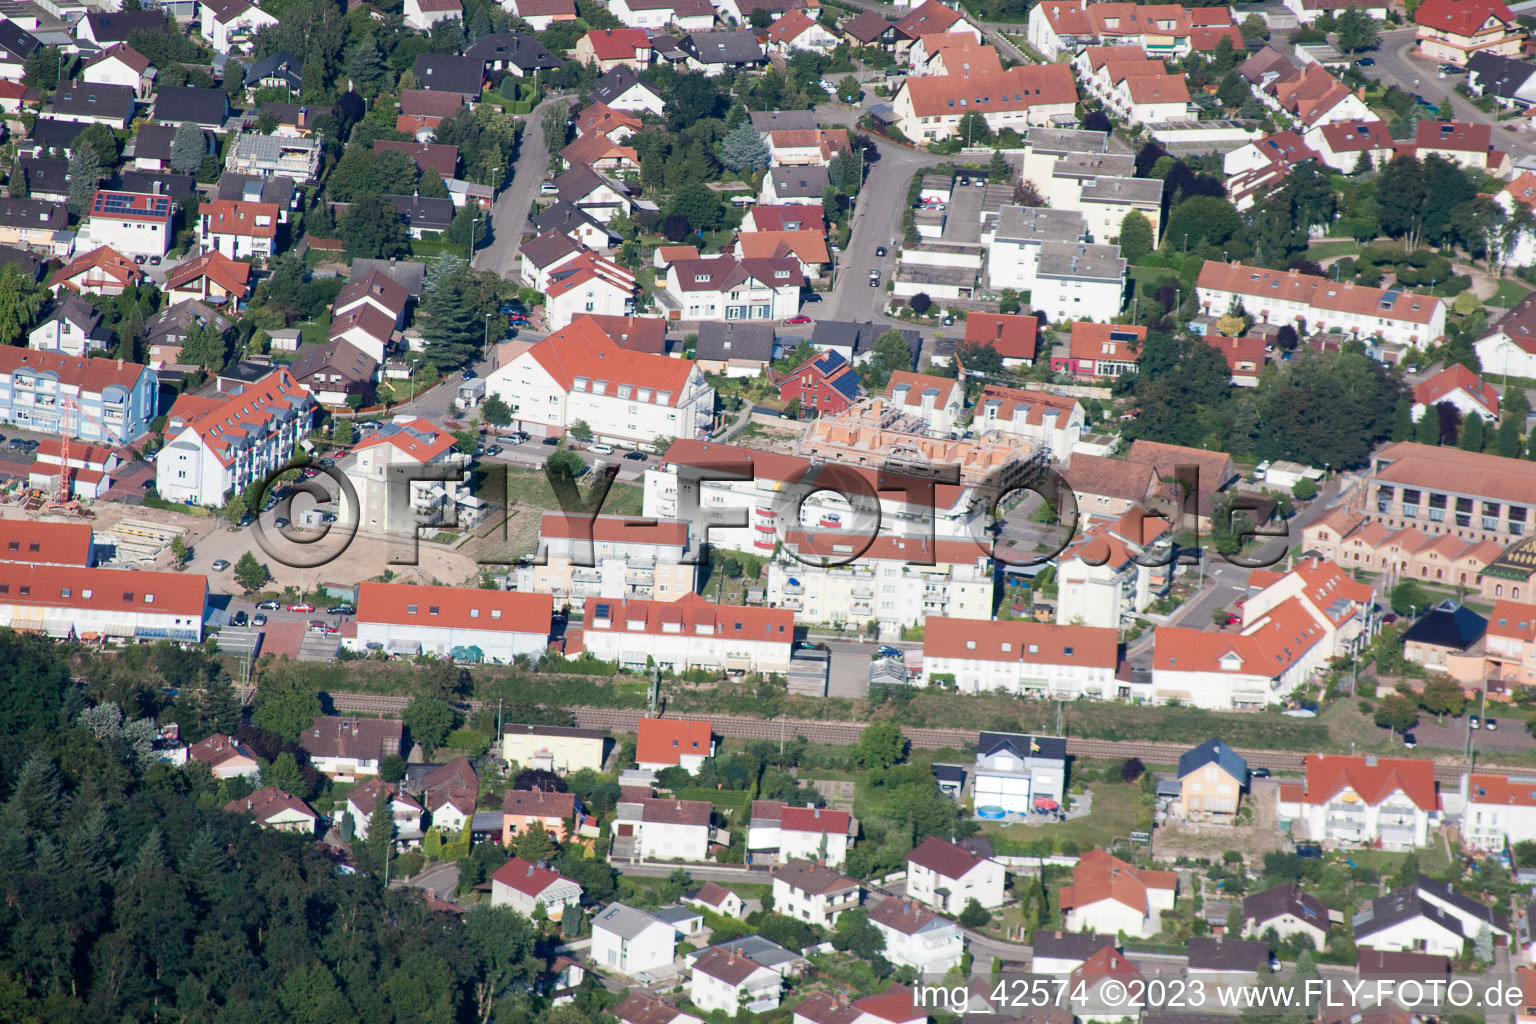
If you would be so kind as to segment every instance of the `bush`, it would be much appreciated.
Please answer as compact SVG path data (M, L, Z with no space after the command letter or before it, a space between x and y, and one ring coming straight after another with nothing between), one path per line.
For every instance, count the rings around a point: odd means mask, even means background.
M447 736L444 745L448 747L462 751L471 758L478 757L484 754L490 743L490 738L484 734L474 730L466 729L452 730Z
M410 851L397 856L392 862L392 874L402 878L412 877L421 871L425 861L421 853Z

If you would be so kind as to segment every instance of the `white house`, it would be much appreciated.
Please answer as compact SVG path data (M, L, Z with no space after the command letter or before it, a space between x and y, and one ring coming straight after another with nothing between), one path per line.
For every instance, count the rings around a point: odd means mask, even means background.
M1494 373L1521 376L1536 374L1536 324L1530 312L1536 302L1524 299L1489 332L1474 344L1480 363ZM1533 259L1536 259L1536 235L1532 235L1533 243Z
M978 738L977 752L972 772L974 805L979 809L998 809L1007 814L1025 816L1033 811L1063 807L1066 799L1066 740L1062 738L998 732L981 731Z
M0 563L0 583L10 602L0 606L0 627L28 630L56 638L97 636L201 642L208 595L206 576L199 575L13 563Z
M794 315L799 310L799 296L805 278L794 256L738 259L730 254L675 260L667 270L666 289L681 311L681 320L781 320Z
M626 27L659 30L670 26L680 33L708 30L713 24L715 19L714 7L706 0L608 0L607 8Z
M1387 894L1372 901L1370 907L1352 918L1355 944L1379 951L1400 952L1416 952L1453 957L1460 956L1470 936L1463 933L1460 923L1453 917L1421 898L1417 890L1412 888Z
M187 762L199 762L207 765L215 778L222 779L241 777L256 778L261 774L261 767L256 755L242 744L228 735L215 733L188 748Z
M394 653L422 653L444 658L472 657L471 649L478 649L478 657L488 662L509 663L519 655L537 656L547 646L553 610L550 595L394 583L362 582L358 588L355 644L362 650L374 649Z
M200 4L200 30L203 37L217 52L225 55L248 51L253 36L262 29L280 23L277 18L246 0L203 0Z
M696 720L647 718L643 717L638 721L636 751L637 766L642 770L661 771L671 767L680 767L692 774L696 774L706 758L713 757L716 747L710 723Z
M277 228L283 216L278 204L240 200L212 200L199 208L199 242L202 247L223 253L236 260L274 254Z
M511 410L515 427L537 436L562 437L576 421L585 420L599 441L629 445L652 442L658 438L695 438L707 435L713 420L715 392L693 362L620 348L591 317L578 317L574 322L530 347L488 375L487 393L502 398Z
M739 1012L760 1013L775 1009L779 1004L783 982L779 974L741 953L712 946L694 961L691 975L690 996L693 1003L704 1011L719 1011L733 1015Z
M94 194L81 237L76 243L81 249L106 246L131 256L161 257L169 250L171 238L172 202L170 196L103 190Z
M341 503L345 512L342 521L356 522L362 532L413 536L420 525L454 520L451 515L460 499L468 495L468 456L456 450L454 434L421 418L403 422L391 422L368 434L353 447L353 457L340 466L353 487L358 508L350 508L354 496L343 492Z
M54 301L44 309L41 321L28 333L28 347L40 351L54 351L73 356L82 356L86 351L106 349L112 342L114 336L110 330L102 327L102 316L90 303L75 295L66 293L62 298Z
M1454 889L1450 883L1419 874L1414 882L1414 891L1419 899L1456 921L1463 935L1474 939L1480 932L1487 931L1496 937L1508 939L1512 933L1509 917L1499 910Z
M925 975L941 975L960 964L964 949L963 933L958 925L939 916L928 908L905 899L887 898L871 907L867 919L881 934L884 941L884 956L896 966L908 966Z
M612 903L592 918L591 958L596 965L633 977L670 966L674 960L676 933L672 925L644 912L619 903Z
M833 928L838 916L845 910L858 906L861 892L859 883L835 871L807 860L791 860L773 872L773 888L774 912L827 929Z
M1536 784L1527 779L1487 773L1470 772L1462 775L1461 791L1464 807L1462 817L1461 834L1463 841L1481 850L1500 853L1520 842L1536 840Z
M1306 779L1302 785L1283 784L1278 788L1279 817L1293 821L1305 821L1309 837L1331 846L1371 845L1396 851L1427 845L1430 824L1439 821L1439 799L1432 761L1382 757L1309 754L1305 760Z
M1114 936L1087 932L1051 931L1041 929L1034 932L1030 939L1033 956L1030 969L1033 973L1043 975L1066 975L1079 968L1095 954L1106 947L1116 948L1118 939Z
M1112 523L1093 519L1073 543L1057 556L1058 596L1056 622L1114 629L1120 626L1122 615L1140 613L1148 607L1157 591L1165 591L1171 575L1165 554L1170 526L1166 519L1142 515L1141 509L1134 509Z
M1126 260L1121 256L1119 245L1073 242L1046 242L1041 246L1030 303L1052 322L1091 320L1106 322L1118 315L1124 303Z
M313 836L319 822L319 816L302 800L274 787L265 787L244 798L232 801L224 807L226 812L245 814L251 816L258 826L275 830Z
M491 905L496 906L508 906L525 917L533 917L536 907L542 906L548 918L558 920L566 906L579 906L583 890L579 884L554 872L514 856L491 875Z
M382 759L392 754L402 754L401 746L404 733L402 721L392 719L352 718L335 716L317 716L298 741L318 771L342 782L354 782L360 777L377 776Z
M1331 923L1330 910L1321 900L1293 885L1279 885L1245 897L1243 902L1244 934L1255 936L1264 935L1271 927L1282 940L1293 935L1303 935L1316 950L1321 951L1325 946Z
M168 414L165 430L167 444L156 459L156 492L167 501L187 501L207 506L221 506L232 491L239 491L287 464L299 443L309 435L314 402L308 390L296 381L286 368L278 368L239 393L206 398L185 394L179 396Z
M707 859L711 830L710 822L711 806L708 802L673 799L644 798L619 802L613 827L614 840L610 859L686 861L702 862Z
M841 866L857 835L858 823L848 812L812 807L795 807L776 800L758 800L753 802L749 817L747 849L755 861L761 859L788 861L794 859L813 861L833 867Z
M926 620L923 645L924 674L931 681L940 676L951 677L960 692L999 691L1016 694L1035 694L1055 699L1075 699L1080 696L1107 698L1129 698L1151 688L1115 678L1118 667L1118 633L1112 628L1051 624L1023 621L977 621L934 616Z
M434 25L446 20L457 20L462 19L463 12L460 0L404 0L403 19L406 25L424 32L430 31Z
M1086 420L1084 411L1075 398L987 383L978 399L971 427L978 432L997 431L1029 443L1032 447L1048 449L1055 459L1063 461L1070 455L1083 432Z
M963 390L955 379L930 376L903 370L897 370L892 373L884 396L895 409L922 422L928 433L941 436L947 435L955 429L964 406Z
M700 1018L682 1011L672 1004L638 989L630 989L623 999L608 1012L625 1024L703 1024Z
M392 784L375 777L366 780L348 792L347 811L352 817L355 841L367 840L370 819L381 801L385 802L394 824L396 842L404 844L418 842L424 837L423 822L424 809L419 802Z
M1448 402L1464 417L1475 412L1487 422L1498 421L1500 404L1498 391L1462 363L1453 363L1413 387L1413 405L1411 414L1416 422L1429 407Z
M807 15L805 11L796 9L787 11L763 31L765 36L764 49L770 54L788 57L797 52L804 51L827 54L841 42L838 34Z
M549 328L557 330L564 327L583 314L603 316L624 316L633 312L638 286L634 275L622 267L589 251L582 251L548 272L545 290L546 323Z
M580 634L567 640L566 657L585 655L633 670L643 670L650 664L677 671L699 668L740 672L783 673L789 669L794 640L794 615L789 610L713 604L691 591L672 601L634 599L589 601L585 608L585 622Z
M950 914L959 914L973 898L984 908L999 908L1006 900L1005 871L1001 863L931 835L908 855L906 893L908 897Z
M1064 926L1069 931L1088 930L1105 934L1123 933L1129 936L1144 938L1157 933L1162 928L1161 913L1174 907L1177 884L1177 873L1139 869L1099 849L1083 854L1073 871L1073 885L1062 887L1059 894Z
M138 99L148 99L152 92L156 71L145 56L124 43L114 45L98 53L84 64L80 74L80 80L93 84L124 86L134 89Z
M668 603L695 590L700 569L689 542L687 524L680 521L659 521L623 516L582 517L546 511L541 520L538 552L516 568L516 590L547 593L574 608L584 608L588 599L652 599ZM613 622L612 606L608 621Z

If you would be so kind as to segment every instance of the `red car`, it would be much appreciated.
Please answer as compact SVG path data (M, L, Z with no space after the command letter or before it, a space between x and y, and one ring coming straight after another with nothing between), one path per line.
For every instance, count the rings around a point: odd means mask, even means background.
M1226 616L1225 625L1232 625L1241 622L1241 620L1239 616L1232 614Z
M784 322L788 325L800 325L812 323L812 318L806 315L801 314L788 318Z
M316 606L306 602L292 604L287 606L287 610L291 612L307 613L316 611Z

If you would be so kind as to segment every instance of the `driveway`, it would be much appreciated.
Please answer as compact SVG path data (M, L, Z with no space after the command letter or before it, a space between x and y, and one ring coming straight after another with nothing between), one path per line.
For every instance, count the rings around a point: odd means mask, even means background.
M523 127L518 157L511 182L496 199L492 212L492 241L473 255L472 266L481 270L488 270L507 280L516 280L517 256L531 205L547 173L550 153L543 135L542 118L547 109L572 102L571 95L562 93L548 98L522 119Z

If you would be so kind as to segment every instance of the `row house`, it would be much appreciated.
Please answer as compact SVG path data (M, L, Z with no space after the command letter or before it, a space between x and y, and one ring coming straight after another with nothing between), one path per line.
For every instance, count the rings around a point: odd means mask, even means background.
M1462 840L1477 849L1495 855L1511 851L1516 844L1536 840L1536 780L1528 776L1509 776L1483 772L1468 772L1462 776L1460 786L1463 809L1460 831ZM1524 606L1524 636L1528 638L1532 610ZM1494 619L1509 610L1509 604L1502 602L1494 610ZM1493 647L1492 621L1490 621L1489 638L1490 655Z
M1446 305L1442 300L1396 288L1382 289L1337 282L1294 270L1278 271L1236 263L1205 261L1197 281L1197 294L1203 313L1219 317L1237 304L1261 322L1294 325L1300 332L1337 331L1362 339L1378 337L1387 342L1411 345L1432 343L1445 333Z
M358 588L355 645L362 650L382 650L392 653L428 654L441 658L470 658L498 663L511 663L518 655L538 656L547 645L554 608L548 595L484 590L466 591L448 587L364 582Z
M633 273L616 263L587 250L579 253L549 271L545 293L545 320L547 328L558 331L584 316L622 317L632 314L639 291L637 280Z
M125 445L143 436L158 411L158 377L148 366L115 359L73 356L62 353L9 346L0 347L0 422L39 433L113 445Z
M313 398L286 368L279 368L235 395L219 395L211 398L182 394L171 408L164 431L168 442L156 462L156 489L162 499L220 507L231 492L239 492L289 463L299 443L308 436L312 424Z
M1325 626L1296 601L1282 603L1236 634L1204 632L1191 628L1164 627L1156 630L1152 678L1153 700L1212 709L1258 708L1283 702L1329 660Z
M846 497L808 483L827 467L806 458L715 443L679 440L668 448L666 455L644 473L643 515L692 521L701 511L708 515L707 536L698 538L719 548L767 557L797 524L788 521L798 506L800 522L852 522L853 510ZM980 539L981 503L972 500L973 488L941 483L930 487L930 480L898 473L880 473L871 467L839 466L838 480L858 481L879 501L881 534L901 538L971 539L983 555L990 545ZM735 526L727 517L738 511L747 513L745 522ZM803 503L786 500L788 495L804 496Z
M1173 4L1088 3L1083 0L1052 0L1032 8L1028 21L1028 42L1052 62L1064 53L1074 54L1091 45L1138 46L1156 58L1179 58L1191 52L1212 52L1220 38L1227 38L1240 53L1243 44L1230 14L1224 9L1186 9Z
M993 132L1047 125L1058 115L1072 115L1079 98L1071 69L1065 65L1019 65L1006 71L969 76L923 76L904 80L892 101L897 125L906 138L922 142L942 141L954 136L965 113L980 113Z
M208 611L208 587L205 575L30 564L7 562L0 565L0 627L63 639L87 640L111 638L150 642L157 640L198 643L203 639L203 623Z
M1353 173L1364 164L1373 168L1384 167L1396 154L1396 143L1388 132L1386 124L1377 118L1333 122L1308 129L1303 137L1304 142L1328 168L1344 173Z
M921 422L927 433L937 436L947 436L959 428L964 405L964 392L958 380L916 373L905 370L892 371L886 387L885 399L894 410Z
M769 564L767 599L771 605L789 610L799 622L857 625L874 620L887 635L942 615L956 621L982 621L990 618L994 599L994 565L988 553L969 541L893 536L882 531L878 536L840 535L834 521L825 517L818 532L787 531L777 554Z
M0 562L23 562L35 565L94 566L98 555L94 541L94 531L88 523L74 523L21 519L0 520Z
M516 428L547 437L561 437L578 421L584 421L598 440L627 444L650 443L659 438L692 439L708 434L714 415L714 392L693 362L627 349L615 344L594 319L583 316L524 351L488 375L487 392L508 402Z
M1441 581L1472 589L1481 583L1485 597L1519 599L1520 584L1526 579L1523 571L1504 581L1496 573L1483 574L1504 555L1504 545L1494 540L1464 539L1450 533L1433 534L1417 526L1392 527L1359 509L1338 507L1303 529L1304 546L1338 565L1395 578Z
M1304 783L1282 783L1278 789L1278 807L1281 820L1305 820L1310 838L1334 847L1369 846L1398 851L1427 845L1429 828L1440 819L1440 801L1432 761L1371 755L1357 756L1307 754Z
M992 691L1057 699L1125 699L1150 693L1148 686L1117 679L1120 655L1116 629L1073 625L1064 626L1026 621L979 621L933 616L925 622L923 666L928 682L951 682L960 692L975 693Z
M516 590L551 594L560 604L581 610L589 597L617 601L636 599L670 602L696 590L701 568L690 546L686 523L614 516L575 517L556 512L545 512L541 521L538 551L516 569Z
M621 600L593 599L589 604L582 629L568 634L565 649L568 658L583 655L640 671L653 664L677 672L700 668L739 673L787 672L794 643L794 614L788 610L711 604L692 591L673 601L634 599Z
M1295 603L1317 623L1322 632L1323 653L1328 659L1344 656L1364 648L1380 628L1380 610L1374 602L1374 593L1370 585L1354 579L1338 565L1314 557L1301 559L1290 571L1282 573L1261 569L1252 570L1249 580L1250 591L1242 610L1242 627L1246 629L1261 622L1273 610Z
M797 807L775 800L756 800L751 805L746 848L754 863L760 860L794 863L798 859L836 868L842 866L857 836L859 823L850 813L811 806Z
M995 48L966 33L935 33L919 37L907 55L912 75L966 76L985 73L998 73L1004 70Z
M983 36L982 31L965 17L963 12L934 0L924 0L895 23L893 30L896 56L900 58L908 55L920 40L937 35L966 35L979 42Z

